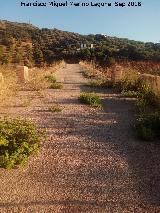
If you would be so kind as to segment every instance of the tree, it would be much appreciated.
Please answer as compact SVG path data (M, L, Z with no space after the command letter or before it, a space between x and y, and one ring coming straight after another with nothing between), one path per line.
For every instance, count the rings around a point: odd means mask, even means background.
M91 53L89 49L85 48L86 49L82 49L81 52L81 58L84 60L89 60L91 57Z
M25 52L26 52L25 56L25 60L24 61L27 67L28 66L32 66L33 62L33 51L31 46L29 45L28 44L25 48ZM27 65L28 64L30 65Z
M19 49L16 53L15 59L15 63L16 63L20 64L23 60L23 55L21 51Z
M44 63L44 59L42 51L37 47L35 49L34 47L33 56L35 63L36 64L40 66Z
M0 47L0 60L2 60L3 52L3 47Z

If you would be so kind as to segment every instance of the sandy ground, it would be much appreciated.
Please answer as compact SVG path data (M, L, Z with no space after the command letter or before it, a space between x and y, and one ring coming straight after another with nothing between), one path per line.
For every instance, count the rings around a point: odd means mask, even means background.
M29 97L30 101L29 106L19 106L17 102L11 106L1 109L0 116L24 117L29 118L36 122L39 127L46 127L48 131L48 139L42 145L40 153L36 156L32 156L25 167L8 171L0 168L0 213L10 212L17 213L46 213L96 213L147 212L156 213L160 212L160 145L156 143L147 143L136 139L130 127L134 118L134 101L121 98L111 90L94 90L100 95L103 100L103 105L102 109L96 109L79 103L78 98L80 92L92 90L84 85L87 80L82 76L79 64L68 64L66 68L60 70L57 74L58 81L62 82L65 87L61 90L46 90L43 95L35 92L20 92L17 97L17 100L23 97ZM59 103L64 110L60 113L53 113L48 111L48 107L55 103Z

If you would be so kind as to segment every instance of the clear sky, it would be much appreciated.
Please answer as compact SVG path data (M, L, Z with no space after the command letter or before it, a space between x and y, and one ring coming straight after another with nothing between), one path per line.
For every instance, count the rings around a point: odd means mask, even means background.
M22 2L37 2L33 0L0 0L0 19L12 21L23 22L30 22L35 25L41 28L56 28L67 31L75 32L83 34L89 34L102 33L106 34L110 36L115 36L123 38L127 38L136 40L145 41L160 42L160 0L138 0L143 3L141 7L118 7L118 8L114 6L110 7L100 7L102 8L94 7L61 7L57 8L48 6L44 8L40 7L21 7L20 4ZM120 3L124 2L128 4L129 0L92 0L92 2L110 2L114 5L115 1ZM73 2L91 2L91 0L69 0L68 2L72 1ZM38 0L38 2L44 2L48 3L53 0ZM65 2L65 0L54 0L57 2Z

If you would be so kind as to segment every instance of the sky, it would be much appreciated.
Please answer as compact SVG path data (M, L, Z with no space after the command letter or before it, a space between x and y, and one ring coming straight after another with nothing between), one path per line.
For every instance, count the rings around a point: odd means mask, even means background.
M101 3L105 2L108 3L112 3L112 7L72 7L60 7L58 8L49 6L49 2L54 1L54 0L38 0L39 3L46 2L48 7L21 7L21 2L25 3L29 2L34 3L37 1L31 0L0 0L0 19L4 20L29 23L29 22L41 28L56 28L62 30L84 34L97 34L101 33L122 38L126 38L141 41L149 42L153 42L157 43L160 42L160 0L141 0L142 6L140 7L114 7L115 2L128 4L129 0L70 0L66 2L82 2L86 3L91 1L94 3L98 2ZM55 0L57 2L65 2L65 0ZM133 0L131 1L136 3L139 1Z

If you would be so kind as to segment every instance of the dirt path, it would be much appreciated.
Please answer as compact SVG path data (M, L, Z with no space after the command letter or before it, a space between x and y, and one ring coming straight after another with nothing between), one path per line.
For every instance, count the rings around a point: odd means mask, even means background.
M152 143L146 143L137 141L134 137L130 127L133 119L134 102L130 100L126 100L119 97L110 90L95 90L103 98L103 109L96 109L80 104L77 99L78 96L81 91L91 90L83 85L87 80L83 78L79 65L74 65L70 64L64 69L60 70L57 74L57 79L65 84L63 90L46 90L44 96L40 97L34 92L28 94L23 92L18 96L30 95L32 99L30 106L26 107L13 106L5 109L1 109L1 116L8 114L12 116L19 116L31 118L40 126L44 126L48 128L49 139L42 144L41 151L37 157L32 157L25 168L8 171L0 168L0 213L8 212L37 213L79 213L83 212L87 213L142 212L160 212L160 145ZM59 103L63 108L62 113L52 113L48 111L48 107L55 103Z

